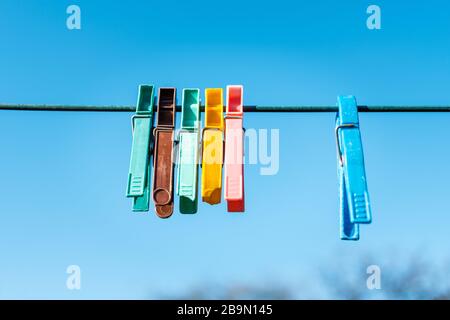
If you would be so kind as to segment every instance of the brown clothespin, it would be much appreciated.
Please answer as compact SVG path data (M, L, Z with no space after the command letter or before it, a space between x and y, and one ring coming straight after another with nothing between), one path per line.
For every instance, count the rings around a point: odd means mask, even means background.
M174 158L173 148L176 108L176 88L159 88L157 112L157 125L154 130L155 147L154 148L154 156L153 193L153 199L155 204L156 214L161 218L167 218L171 216L173 212L173 186Z

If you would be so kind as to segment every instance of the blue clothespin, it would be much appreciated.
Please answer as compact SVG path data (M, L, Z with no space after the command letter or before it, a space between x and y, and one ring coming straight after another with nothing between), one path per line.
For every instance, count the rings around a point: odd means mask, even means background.
M339 194L340 202L340 236L342 240L359 240L359 224L367 224L371 223L371 215L364 163L363 151L359 127L358 110L356 100L354 96L338 96L338 103L339 108L336 120L336 130L335 128L338 156L338 172L340 188Z

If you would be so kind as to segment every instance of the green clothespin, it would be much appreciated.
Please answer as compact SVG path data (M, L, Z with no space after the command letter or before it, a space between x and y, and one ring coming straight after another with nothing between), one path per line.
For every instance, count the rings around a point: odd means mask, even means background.
M132 148L129 173L128 178L127 197L133 197L133 211L149 211L150 192L149 194L150 185L151 161L150 161L152 141L153 113L154 87L150 85L140 85L136 111L136 114L132 117L133 137Z
M200 127L200 89L183 89L182 104L182 112L181 129L179 133L178 178L177 193L180 197L180 212L190 214L197 212L198 202L198 181L199 147Z

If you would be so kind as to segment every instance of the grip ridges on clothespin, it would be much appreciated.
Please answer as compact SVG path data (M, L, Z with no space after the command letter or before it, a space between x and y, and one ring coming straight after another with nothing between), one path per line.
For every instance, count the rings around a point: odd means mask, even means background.
M133 196L139 196L143 194L144 190L144 177L140 176L132 176L131 174L129 175L130 179L129 185L130 185L129 189L129 194Z
M181 194L185 197L189 197L189 198L193 196L193 190L194 190L192 186L190 185L181 185L180 188L180 194Z
M240 189L243 183L242 178L243 177L227 177L227 185L230 189L228 193L228 196L231 198L238 198L242 197L242 193Z
M355 218L354 222L359 223L370 223L370 218L368 208L368 202L369 202L367 193L363 193L365 194L354 194L353 197L353 201L355 209Z

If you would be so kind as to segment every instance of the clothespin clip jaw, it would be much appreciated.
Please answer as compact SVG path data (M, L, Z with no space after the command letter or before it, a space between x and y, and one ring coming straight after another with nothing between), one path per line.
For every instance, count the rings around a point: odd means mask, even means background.
M202 187L201 191L202 195L202 200L210 204L217 204L221 202L222 184L223 147L223 130L224 126L223 111L223 90L220 88L210 88L205 90L205 127L202 132Z
M338 171L340 187L340 209L341 231L341 239L350 240L359 240L359 224L366 224L371 223L371 211L365 171L362 143L360 134L357 103L354 96L338 96L338 103L339 108L337 116L335 132L337 145L338 165Z
M244 195L244 175L243 170L244 142L243 117L243 86L239 85L227 86L227 103L225 121L225 177L224 181L225 187L225 193L224 197L227 202L228 212L245 212Z
M183 89L182 102L182 110L181 129L179 133L178 166L178 176L177 193L180 197L180 213L192 214L197 212L198 204L198 175L200 127L200 89Z
M173 151L176 105L176 88L160 88L158 95L158 104L157 125L154 130L154 137L155 141L154 148L154 163L153 186L152 194L155 205L156 213L160 218L167 218L171 216L173 212L173 174L174 156Z
M136 114L132 118L133 139L126 195L133 198L133 211L149 211L150 191L149 193L150 185L151 161L150 159L151 155L150 151L152 140L153 112L154 91L154 87L150 85L140 85L136 110Z

